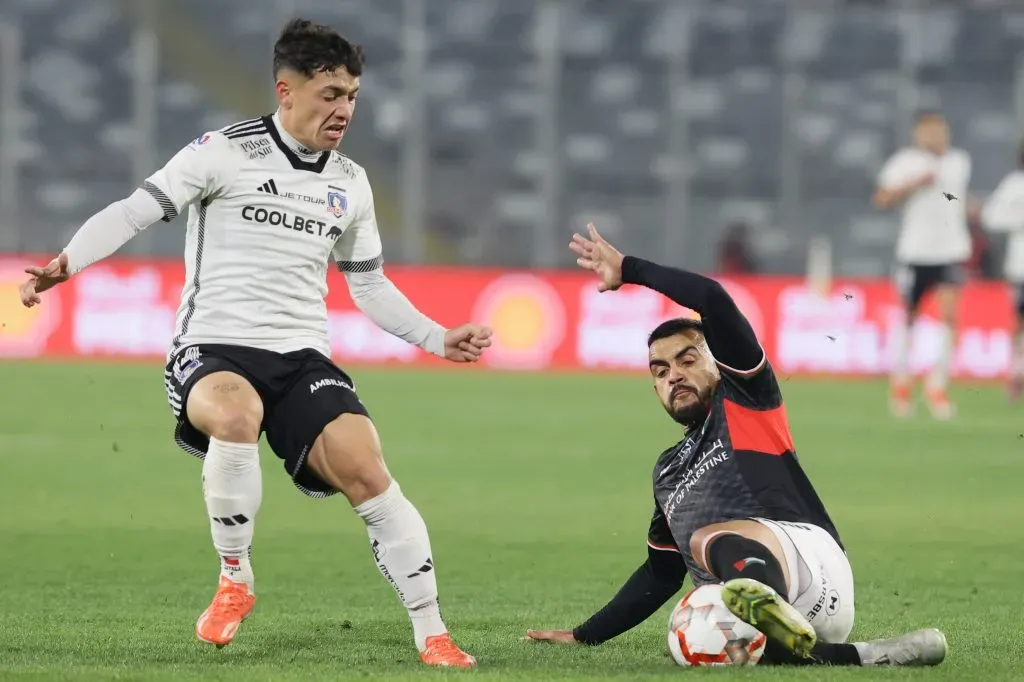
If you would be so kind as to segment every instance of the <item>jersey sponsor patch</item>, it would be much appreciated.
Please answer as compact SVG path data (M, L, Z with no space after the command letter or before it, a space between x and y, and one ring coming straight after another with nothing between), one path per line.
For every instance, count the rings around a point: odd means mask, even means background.
M204 134L195 139L192 143L193 146L201 146L205 144L210 141L212 137L210 133L204 133Z

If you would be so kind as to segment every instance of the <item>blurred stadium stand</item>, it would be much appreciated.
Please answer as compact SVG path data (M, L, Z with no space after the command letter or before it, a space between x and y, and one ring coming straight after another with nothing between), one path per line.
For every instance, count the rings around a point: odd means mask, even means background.
M3 0L0 11L0 250L51 251L60 248L87 215L127 193L177 149L206 130L271 110L270 46L284 19L295 14L330 23L367 48L368 64L359 111L344 150L371 171L389 260L551 266L567 264L566 234L593 217L626 249L701 269L714 269L716 246L727 224L748 223L763 271L802 272L811 235L829 235L840 274L885 275L890 269L895 222L868 204L875 174L883 159L906 138L913 110L936 107L949 115L956 143L974 155L974 189L988 193L1014 162L1013 150L1021 131L1024 10L1005 3L914 3L715 0L184 0ZM178 255L183 241L181 222L148 230L126 252Z

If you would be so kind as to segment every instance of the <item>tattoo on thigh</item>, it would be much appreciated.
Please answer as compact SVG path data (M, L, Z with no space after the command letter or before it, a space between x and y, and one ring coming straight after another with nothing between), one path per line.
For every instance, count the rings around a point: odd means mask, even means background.
M232 382L234 383L225 383L219 384L213 387L213 391L220 393L226 393L238 391L241 387L240 384Z

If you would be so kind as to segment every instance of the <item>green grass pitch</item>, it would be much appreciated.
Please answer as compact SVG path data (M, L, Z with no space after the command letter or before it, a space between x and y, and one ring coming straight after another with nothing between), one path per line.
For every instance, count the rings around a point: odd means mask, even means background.
M599 648L558 648L519 641L528 627L572 627L606 601L645 557L645 534L652 503L650 472L655 456L679 436L651 393L647 377L362 370L354 372L361 395L378 422L390 468L427 520L432 537L445 616L458 641L480 659L475 675L491 679L642 679L692 674L753 679L1021 679L1022 637L1024 414L1007 406L997 386L957 387L961 418L950 424L935 423L923 415L903 423L888 419L882 382L784 382L798 453L845 538L857 581L857 639L937 625L946 632L952 652L941 668L924 670L761 669L686 671L671 665L665 642L667 607L641 627ZM0 679L258 680L457 677L467 672L426 670L415 656L405 612L373 565L364 529L342 498L312 501L295 491L272 452L262 449L265 488L254 553L259 603L232 646L220 651L194 640L193 623L212 595L217 573L201 496L199 463L173 446L160 366L0 364L4 400L0 428Z

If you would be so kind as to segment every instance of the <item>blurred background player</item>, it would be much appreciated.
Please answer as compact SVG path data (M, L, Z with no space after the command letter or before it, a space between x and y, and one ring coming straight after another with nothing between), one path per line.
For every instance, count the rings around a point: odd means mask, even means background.
M890 209L902 205L901 225L896 250L896 283L906 316L897 333L894 365L892 370L890 405L894 414L902 417L911 413L911 350L914 326L924 297L933 291L937 300L942 328L938 355L926 382L924 394L926 404L935 418L948 419L955 413L948 392L954 349L958 295L965 278L965 264L972 254L971 238L967 223L967 193L971 172L971 159L965 151L951 147L948 123L940 113L929 111L917 115L913 131L913 145L901 149L891 156L880 171L873 200L877 208Z
M643 285L700 314L702 322L679 318L661 323L648 337L649 366L657 395L667 413L684 429L684 438L660 454L653 471L655 509L648 533L648 558L606 606L573 631L529 631L528 637L544 641L597 644L623 633L648 618L680 589L688 572L696 586L724 581L722 600L735 615L767 635L764 663L852 665L935 665L942 661L947 650L944 636L938 630L921 630L888 640L846 643L854 624L854 586L852 569L834 524L797 459L778 379L750 324L721 284L698 274L622 255L589 225L589 238L575 234L571 245L580 266L600 276L600 291L615 291L625 284Z
M1024 141L1018 146L1018 168L1007 175L984 204L981 218L985 227L991 231L1008 234L1007 250L1004 265L1004 275L1012 289L1015 325L1013 335L1008 394L1011 400L1019 400L1024 389Z
M177 422L173 438L185 451L202 459L203 491L221 574L215 597L194 626L198 639L222 647L230 643L256 603L251 553L255 520L264 494L257 442L263 433L301 492L318 499L342 492L366 524L376 564L408 610L421 659L429 665L472 667L476 659L457 648L440 616L433 558L425 522L386 469L377 432L348 375L331 362L325 302L328 259L332 258L345 276L353 300L379 327L434 354L456 362L474 362L489 344L490 330L470 324L449 330L420 313L383 273L383 258L371 187L363 169L337 151L353 117L363 66L363 50L328 27L296 18L285 27L274 46L273 74L279 107L273 115L252 119L203 135L184 148L128 198L112 204L86 221L60 255L44 267L27 269L31 276L21 287L22 302L30 307L41 303L40 294L114 252L146 227L189 210L185 255L187 275L164 377L168 400Z

